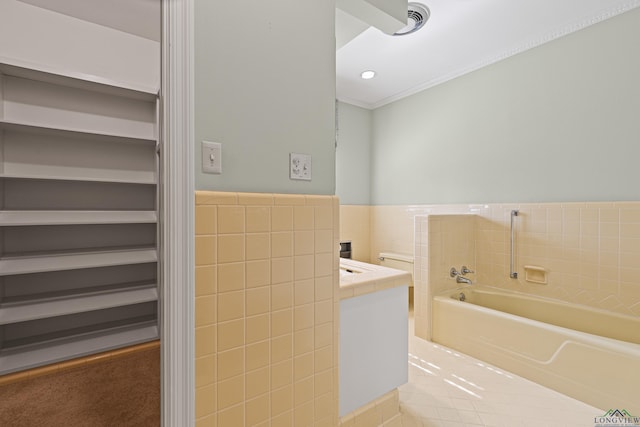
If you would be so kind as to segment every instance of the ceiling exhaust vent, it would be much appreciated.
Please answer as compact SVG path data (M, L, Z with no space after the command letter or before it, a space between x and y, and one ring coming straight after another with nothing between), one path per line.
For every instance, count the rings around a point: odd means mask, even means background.
M397 32L393 33L393 36L400 36L410 34L415 32L424 26L430 16L430 10L425 6L419 3L409 2L408 5L408 24Z

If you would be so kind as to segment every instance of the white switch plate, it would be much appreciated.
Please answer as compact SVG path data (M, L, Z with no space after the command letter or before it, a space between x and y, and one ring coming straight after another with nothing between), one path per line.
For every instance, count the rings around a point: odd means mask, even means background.
M202 141L202 173L220 174L222 173L221 160L221 144L216 142Z
M312 156L306 154L290 153L290 179L295 180L304 180L311 181L312 171L311 167L312 165Z

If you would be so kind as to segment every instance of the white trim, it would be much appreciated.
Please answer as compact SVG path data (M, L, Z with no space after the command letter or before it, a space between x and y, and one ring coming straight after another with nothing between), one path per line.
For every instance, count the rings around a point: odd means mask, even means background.
M161 210L162 246L161 346L162 350L162 425L166 427L186 427L194 425L195 408L194 341L194 187L193 116L193 0L163 0L162 5L162 76L161 80L162 128L161 162L162 174Z

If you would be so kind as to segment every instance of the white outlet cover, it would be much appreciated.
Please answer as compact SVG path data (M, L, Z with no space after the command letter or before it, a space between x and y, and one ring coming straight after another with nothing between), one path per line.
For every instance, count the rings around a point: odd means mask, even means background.
M311 155L295 153L290 153L290 179L295 180L304 180L311 181L312 177L312 157Z

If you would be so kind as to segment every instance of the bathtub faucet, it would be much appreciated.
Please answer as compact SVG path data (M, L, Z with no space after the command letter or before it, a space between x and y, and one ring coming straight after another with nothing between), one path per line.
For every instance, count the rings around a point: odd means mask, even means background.
M473 271L468 269L466 266L462 266L461 272L458 272L454 266L450 270L450 277L454 277L456 278L456 282L459 283L472 284L472 281L468 278L463 276L469 273L474 273Z

